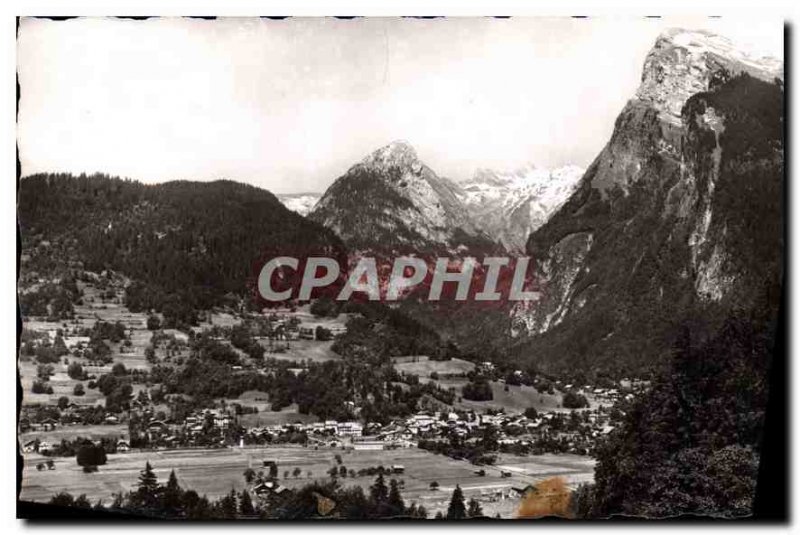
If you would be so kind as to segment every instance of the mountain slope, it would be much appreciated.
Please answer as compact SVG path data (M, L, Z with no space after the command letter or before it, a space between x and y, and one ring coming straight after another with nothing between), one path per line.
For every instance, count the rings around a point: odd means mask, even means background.
M478 169L471 179L459 184L461 190L459 196L473 218L481 223L482 229L490 236L504 245L508 250L518 252L524 251L528 236L542 225L567 199L573 193L584 170L576 166L567 166L551 170L540 169L530 166L507 172L499 172L488 169Z
M309 215L311 219L333 230L353 249L362 251L375 250L390 252L456 251L460 248L491 248L495 245L474 224L458 195L458 186L448 180L437 176L435 172L419 160L413 148L405 142L397 141L375 151L353 166L330 186Z
M734 308L750 308L765 301L776 311L782 272L783 87L774 60L756 61L734 50L726 40L707 34L672 31L662 34L646 61L641 88L617 118L612 138L584 175L576 192L548 222L530 236L526 250L536 259L544 296L539 302L514 311L517 332L529 335L514 353L544 368L620 371L645 368L668 354L677 328L692 311L702 310L705 317L724 318Z
M285 254L298 249L329 251L333 257L343 252L343 244L332 232L287 209L269 192L255 187L230 181L203 183L182 181L151 185L104 176L36 175L21 179L19 186L18 215L24 252L29 258L29 264L21 267L21 286L26 283L25 277L36 277L48 268L68 265L98 272L109 269L121 272L137 281L135 300L141 308L161 309L165 304L179 302L182 307L202 309L221 302L228 293L242 298L250 292L248 285L257 277L258 259L268 252Z

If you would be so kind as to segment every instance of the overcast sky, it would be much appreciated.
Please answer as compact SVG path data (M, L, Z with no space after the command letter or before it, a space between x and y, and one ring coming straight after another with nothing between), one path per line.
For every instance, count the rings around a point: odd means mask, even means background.
M103 172L150 182L228 178L261 186L277 193L321 191L367 153L395 139L406 139L438 174L456 179L468 178L477 167L512 168L529 162L544 168L569 164L587 166L607 141L617 115L638 85L644 59L659 33L667 27L707 28L782 60L783 32L781 21L679 19L451 18L432 20L398 19L290 19L279 21L252 19L197 20L169 19L134 21L111 19L80 19L63 22L23 18L19 31L18 64L21 93L18 134L23 175L44 171Z

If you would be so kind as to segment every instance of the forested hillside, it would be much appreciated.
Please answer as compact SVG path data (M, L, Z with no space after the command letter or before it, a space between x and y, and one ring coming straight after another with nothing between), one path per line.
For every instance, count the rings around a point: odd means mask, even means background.
M581 489L579 516L601 517L616 514L662 517L684 514L715 515L730 517L750 515L755 491L761 448L761 436L768 393L768 373L772 357L774 331L763 310L755 314L742 314L727 319L717 334L709 335L703 320L686 325L677 340L670 366L657 379L652 389L631 405L621 426L613 431L597 449L596 487Z
M248 294L248 287L257 277L258 259L269 251L329 251L334 258L344 253L343 245L331 231L287 209L269 192L252 186L225 180L206 183L179 181L153 185L104 176L35 175L21 179L19 186L18 214L23 250L31 264L23 271L28 278L49 277L58 266L79 266L88 271L100 272L107 269L118 271L135 281L127 289L126 302L132 310L168 308L176 314L190 319L192 309L202 309L223 302L226 296L241 298Z

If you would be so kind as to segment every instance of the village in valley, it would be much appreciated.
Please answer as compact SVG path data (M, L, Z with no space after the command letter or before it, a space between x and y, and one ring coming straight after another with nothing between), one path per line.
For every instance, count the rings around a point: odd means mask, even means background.
M525 370L504 370L492 362L413 355L392 356L386 366L392 378L387 387L408 403L413 395L415 409L371 419L363 397L354 395L330 411L299 405L295 399L276 400L275 383L262 383L263 378L283 377L288 381L312 381L315 369L343 360L333 345L352 329L358 313L341 313L313 303L279 310L245 311L236 306L203 314L196 326L167 326L163 315L129 311L125 303L126 278L112 272L88 273L73 283L79 297L69 317L56 318L57 311L25 318L19 361L23 398L19 422L19 440L25 461L21 499L46 501L61 491L99 502L132 489L145 462L164 475L173 470L181 482L210 497L245 490L266 501L309 482L327 478L368 487L379 471L399 480L405 496L432 513L445 509L456 484L488 514L513 517L521 495L538 481L561 476L571 489L592 480L594 442L612 429L624 405L647 383L628 380L598 386L530 376ZM175 374L199 353L224 364L225 381L247 383L233 392L208 392L209 396L186 395L174 386ZM97 464L80 456L87 445L101 451ZM37 281L30 296L48 283Z

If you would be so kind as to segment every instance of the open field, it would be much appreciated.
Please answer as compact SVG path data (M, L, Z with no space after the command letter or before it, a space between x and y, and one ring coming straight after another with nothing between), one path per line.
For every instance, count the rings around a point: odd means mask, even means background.
M209 328L214 326L225 327L232 327L237 324L241 323L241 319L236 318L234 315L226 312L218 312L214 311L209 316L209 321L201 323L201 328Z
M290 341L288 350L278 353L265 352L264 358L274 358L278 360L293 361L299 362L305 360L309 360L317 363L332 360L337 360L342 358L332 350L333 341L326 341L306 340L303 339ZM261 339L260 343L265 349L269 347L269 342Z
M299 307L293 312L289 311L281 312L280 315L284 315L288 318L295 317L305 326L314 328L319 325L328 328L337 327L344 328L350 315L348 314L340 314L336 317L317 317L310 313L310 305L304 305Z
M103 404L104 396L96 389L88 389L84 381L85 396L73 396L73 388L79 381L72 380L67 374L67 366L60 362L52 365L55 371L49 382L53 389L53 394L36 394L32 392L32 385L36 377L37 363L33 360L19 362L19 371L23 394L22 405L41 404L48 404L55 405L60 396L66 396L77 404L82 405L92 405ZM95 371L103 368L86 369L90 373L104 373L104 371ZM72 359L70 361L85 363L84 359Z
M239 423L245 427L257 427L277 425L300 422L305 423L318 421L317 417L307 414L302 414L298 412L298 407L296 403L291 404L277 412L271 411L271 406L268 400L268 395L262 392L252 391L244 392L240 397L233 400L228 400L229 403L234 402L239 403L245 406L256 406L260 412L252 414L246 414L239 416Z
M407 503L415 502L423 504L432 516L439 510L445 511L455 484L460 484L467 499L473 496L480 500L487 515L513 516L519 499L502 492L555 476L563 476L572 488L583 481L592 481L594 461L590 458L571 455L550 455L521 457L502 455L498 460L498 466L484 468L487 476L479 476L473 473L478 468L465 461L459 461L414 448L393 450L363 451L344 451L337 449L318 449L288 446L207 450L164 450L109 455L108 463L93 474L84 474L73 458L55 458L56 470L38 472L34 466L44 458L36 454L26 455L21 500L45 501L61 490L77 495L84 493L93 501L100 499L109 501L112 493L128 491L134 487L139 473L147 461L151 463L160 481L165 481L171 469L175 470L181 485L216 498L234 489L241 490L245 488L243 472L249 465L258 470L265 459L278 461L280 475L295 468L302 469L301 477L282 478L282 483L290 487L301 486L313 480L327 478L325 472L336 463L334 456L340 454L346 467L355 471L372 466L400 464L405 467L405 474L393 476L404 481L403 496ZM366 488L373 483L374 477L352 478L348 477L341 480L345 486L358 485ZM428 487L433 480L440 484L439 490L432 490ZM501 478L501 470L511 471L512 477Z
M115 362L121 362L129 369L150 369L150 364L145 360L144 351L150 341L152 334L146 327L147 314L143 313L135 313L130 311L123 304L112 302L101 303L96 296L97 290L91 286L84 286L84 294L85 304L75 306L76 317L84 317L80 321L84 327L91 327L98 319L110 323L122 322L131 339L132 346L125 349L125 353L120 353L120 344L109 344L112 349L112 354Z
M306 414L302 414L297 411L297 404L292 404L278 412L267 411L256 414L250 414L239 416L239 423L245 427L259 427L288 424L300 422L305 423L317 422L319 419L312 415Z
M301 422L305 423L318 421L318 418L312 415L298 413L298 407L296 403L291 404L285 407L280 411L276 412L271 410L271 405L268 394L264 392L253 390L242 393L238 398L228 398L225 400L227 404L238 403L244 406L257 408L259 413L239 415L239 423L245 427L256 427L278 425L289 423Z
M534 387L522 385L518 386L508 385L508 391L505 391L505 384L497 381L490 382L493 393L493 399L489 401L475 401L464 399L455 402L455 407L464 410L473 410L480 413L488 409L505 409L506 413L522 413L527 407L533 407L540 411L557 411L561 410L568 411L568 409L561 409L561 394L557 392L553 395L538 392ZM467 379L457 378L444 378L436 381L442 388L455 388L459 396L463 386L467 384Z
M395 368L398 372L403 372L416 375L422 379L429 378L431 373L435 372L441 377L445 377L449 375L463 375L472 370L476 366L471 362L456 358L445 361L439 361L431 360L426 356L418 356L416 357L396 357L393 359Z

